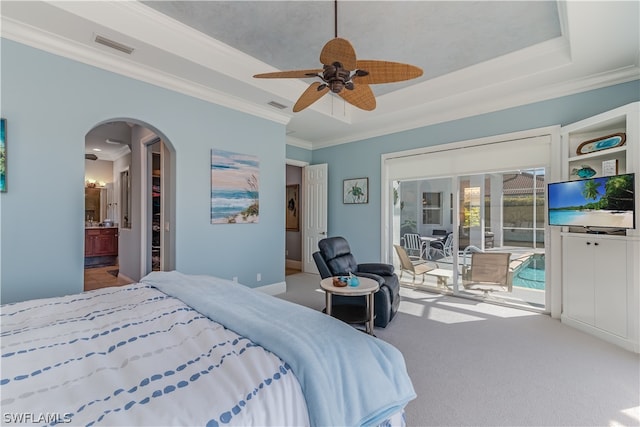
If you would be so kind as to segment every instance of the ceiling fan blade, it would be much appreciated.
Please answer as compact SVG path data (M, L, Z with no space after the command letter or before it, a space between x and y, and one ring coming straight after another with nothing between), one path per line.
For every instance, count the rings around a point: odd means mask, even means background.
M419 67L408 64L388 61L370 60L357 60L357 70L366 70L369 74L365 76L360 76L354 77L354 81L358 83L374 84L387 83L409 80L422 76L423 70Z
M337 94L351 104L361 109L369 111L376 109L376 99L369 85L357 81L353 90L344 89Z
M276 72L269 73L257 74L252 77L256 78L310 78L314 77L318 74L322 74L323 69L310 69L306 70L296 70Z
M85 154L85 159L94 161L98 159L98 156L94 154Z
M335 62L338 62L342 64L343 68L350 71L355 70L357 66L356 55L355 50L348 40L341 38L334 38L325 44L320 55L320 62L325 65L331 65Z
M328 92L329 92L329 88L326 86L320 89L319 90L320 82L314 82L305 90L296 103L293 108L293 112L298 112L306 108L315 102Z

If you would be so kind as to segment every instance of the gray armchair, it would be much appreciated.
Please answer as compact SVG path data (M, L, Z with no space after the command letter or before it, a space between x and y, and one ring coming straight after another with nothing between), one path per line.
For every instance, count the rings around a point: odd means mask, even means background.
M322 240L318 243L319 251L314 253L313 257L322 278L344 275L351 273L357 276L370 278L377 281L381 288L374 294L375 326L385 328L395 315L398 309L400 301L398 276L394 273L394 265L382 263L370 263L358 264L352 254L348 242L342 237L330 237ZM336 295L332 295L332 304L366 306L365 297L348 297Z

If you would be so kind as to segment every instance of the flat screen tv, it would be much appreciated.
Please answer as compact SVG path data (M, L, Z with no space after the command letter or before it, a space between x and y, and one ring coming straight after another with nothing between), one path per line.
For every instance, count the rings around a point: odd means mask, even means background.
M548 206L548 224L554 226L566 226L583 227L589 230L596 231L600 228L611 229L635 229L635 209L634 174L618 175L563 182L549 183L547 188Z

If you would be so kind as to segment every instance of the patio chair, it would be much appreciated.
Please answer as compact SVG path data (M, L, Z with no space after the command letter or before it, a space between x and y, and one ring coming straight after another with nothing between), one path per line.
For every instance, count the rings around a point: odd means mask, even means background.
M423 243L421 239L419 234L413 233L406 233L404 236L404 248L411 259L421 259L423 252Z
M463 285L465 289L480 290L484 292L485 296L490 292L495 291L512 292L512 283L509 277L509 269L511 253L491 252L475 252L471 254L471 265L469 273L469 281L463 281Z
M438 258L442 258L451 257L453 253L453 233L448 233L445 239L441 240L437 240L430 243L430 250L433 254L432 259L438 259L434 257L438 254Z
M413 282L415 283L416 275L422 275L422 283L424 283L424 277L426 273L433 270L438 268L438 264L429 262L423 260L417 261L412 261L403 247L399 245L393 245L396 251L400 260L401 268L400 279L402 279L402 275L405 270L413 275Z

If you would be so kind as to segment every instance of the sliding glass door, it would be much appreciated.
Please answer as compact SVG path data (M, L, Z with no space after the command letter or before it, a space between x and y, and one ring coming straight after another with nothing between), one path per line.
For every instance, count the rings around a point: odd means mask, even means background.
M531 169L488 174L466 175L458 178L460 192L459 205L460 219L458 245L459 252L457 290L462 295L539 309L545 309L545 213L545 179L544 168ZM509 255L505 262L506 274L504 283L492 284L501 280L490 276L474 277L472 265L474 253L504 253ZM483 266L479 265L479 269L487 273ZM495 270L501 267L492 265Z
M394 181L393 240L404 244L406 233L419 233L424 247L421 258L413 260L414 264L426 263L433 269L419 278L403 270L401 281L402 285L487 300L539 309L545 309L545 213L545 179L544 168L533 168L522 170L463 175L446 177ZM506 253L503 263L507 271L503 285L491 287L487 277L476 277L479 270L486 270L482 265L472 270L473 253ZM481 282L486 286L476 286L476 282Z
M383 212L383 257L393 261L400 272L402 285L477 299L496 301L546 311L548 305L560 303L546 296L548 289L545 278L556 274L545 267L545 238L552 234L545 231L545 174L555 163L551 148L558 139L549 128L430 147L422 149L383 155L382 176L389 194L383 194L387 208ZM402 247L407 233L419 234L423 249L413 263L428 264L427 268L401 267L394 245ZM494 288L482 282L499 281ZM495 276L489 275L493 271L502 272ZM501 268L493 266L499 261Z

